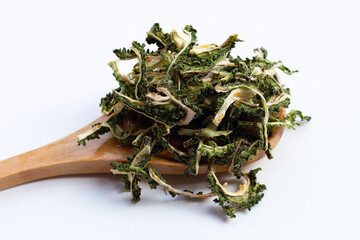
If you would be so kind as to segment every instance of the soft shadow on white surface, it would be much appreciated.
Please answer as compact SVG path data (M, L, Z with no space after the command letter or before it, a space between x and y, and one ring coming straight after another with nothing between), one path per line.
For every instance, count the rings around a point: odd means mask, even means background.
M177 196L173 197L160 186L156 190L150 189L146 182L141 183L142 190L141 201L137 203L132 202L130 192L124 190L124 184L120 181L120 177L109 174L88 174L86 175L73 175L49 178L35 181L4 190L0 192L0 196L4 202L8 196L10 200L12 194L18 194L22 193L25 197L28 194L37 194L40 192L46 195L45 190L50 187L53 191L64 191L70 193L75 193L75 197L80 193L86 194L90 201L95 201L107 205L107 204L119 207L125 207L129 210L134 209L147 209L153 207L158 207L169 208L169 214L173 209L170 207L174 205L193 209L195 208L198 214L223 221L228 221L229 219L218 205L212 202L214 197L207 199L199 199L182 196ZM205 193L210 192L207 188L208 183L206 179L206 175L202 175L195 177L190 177L167 175L164 176L168 183L179 189L187 189L196 192L202 191ZM237 186L238 181L229 179L228 175L219 173L219 180L222 182L228 181L230 185L229 190ZM246 210L238 213L241 215L245 214ZM66 198L74 198L71 196L66 196ZM73 206L77 206L76 201ZM233 182L237 182L232 186ZM81 198L84 196L77 196ZM40 201L38 204L42 204Z

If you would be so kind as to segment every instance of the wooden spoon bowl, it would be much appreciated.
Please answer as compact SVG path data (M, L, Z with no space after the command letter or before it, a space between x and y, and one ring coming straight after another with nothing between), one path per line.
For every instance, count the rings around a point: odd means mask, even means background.
M85 147L77 145L78 135L90 129L92 124L103 121L108 117L104 115L81 129L61 139L49 144L23 154L0 161L0 190L36 180L57 176L77 174L110 173L110 163L119 161L123 162L127 161L127 157L133 155L133 146L122 146L112 137L111 133L103 134L100 139L89 141ZM187 167L186 164L172 160L170 153L164 151L158 154L149 162L149 166L157 169L160 173L165 174L182 175ZM279 127L274 130L273 135L268 139L273 149L278 143L284 131L284 127ZM245 164L249 164L264 157L265 153L262 151L258 151L256 156L250 161ZM199 170L199 174L203 174L207 173L207 164L201 164ZM217 172L227 171L229 165L217 166ZM282 109L280 116L284 115L286 109Z

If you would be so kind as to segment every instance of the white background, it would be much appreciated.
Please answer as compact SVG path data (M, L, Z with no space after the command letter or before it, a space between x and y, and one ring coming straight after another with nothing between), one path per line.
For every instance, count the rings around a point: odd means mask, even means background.
M107 62L115 59L113 48L129 47L133 40L145 42L145 32L157 21L167 32L191 24L198 30L199 44L222 43L231 33L238 33L245 43L238 43L232 54L250 58L254 48L263 46L268 49L270 60L282 60L288 67L300 70L297 74L283 77L283 81L292 91L292 108L300 109L314 118L295 131L287 130L277 148L273 152L274 160L264 159L247 168L262 167L258 180L268 185L263 200L250 211L239 212L235 219L228 219L212 200L198 201L177 197L173 199L160 190L150 190L143 184L142 202L131 204L129 193L122 191L123 185L117 176L101 175L61 177L38 181L9 189L0 192L0 239L123 239L127 237L153 239L235 238L242 239L359 239L359 153L359 63L359 19L360 5L358 1L311 1L133 1L47 1L0 1L0 159L4 159L41 146L67 135L100 116L99 99L117 86ZM171 181L181 185L182 178L170 177Z

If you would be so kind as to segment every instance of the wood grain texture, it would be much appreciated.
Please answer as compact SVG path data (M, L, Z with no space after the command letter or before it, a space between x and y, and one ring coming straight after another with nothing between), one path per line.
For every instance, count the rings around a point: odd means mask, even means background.
M127 157L133 155L133 150L131 146L122 146L112 137L111 133L103 134L100 139L89 141L85 147L77 145L77 135L90 129L93 123L104 121L108 116L102 116L83 128L59 140L34 150L0 161L0 190L36 180L57 176L77 174L104 173L110 173L110 163L116 161L126 161ZM162 174L170 174L179 175L183 173L187 166L183 163L172 161L170 153L164 151L155 156L150 162L149 166L155 168ZM280 127L275 129L273 134L269 141L273 149L278 144L285 127ZM264 151L259 151L253 160L246 163L246 165L265 157ZM207 164L200 165L199 174L203 174L207 173ZM217 172L228 171L228 165L217 166ZM284 116L285 109L280 113Z

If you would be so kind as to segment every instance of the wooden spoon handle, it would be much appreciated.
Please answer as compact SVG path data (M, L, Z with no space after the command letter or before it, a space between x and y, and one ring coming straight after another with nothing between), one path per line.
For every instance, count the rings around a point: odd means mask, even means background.
M0 190L4 189L24 183L40 179L62 175L94 173L110 173L110 163L116 161L125 161L127 156L131 156L133 152L131 148L122 147L120 148L115 146L119 144L112 138L111 134L107 134L94 141L90 141L85 147L77 146L77 135L84 132L90 128L92 123L78 131L73 133L68 136L49 144L39 148L2 161L0 161ZM104 116L93 122L105 121L106 116Z

